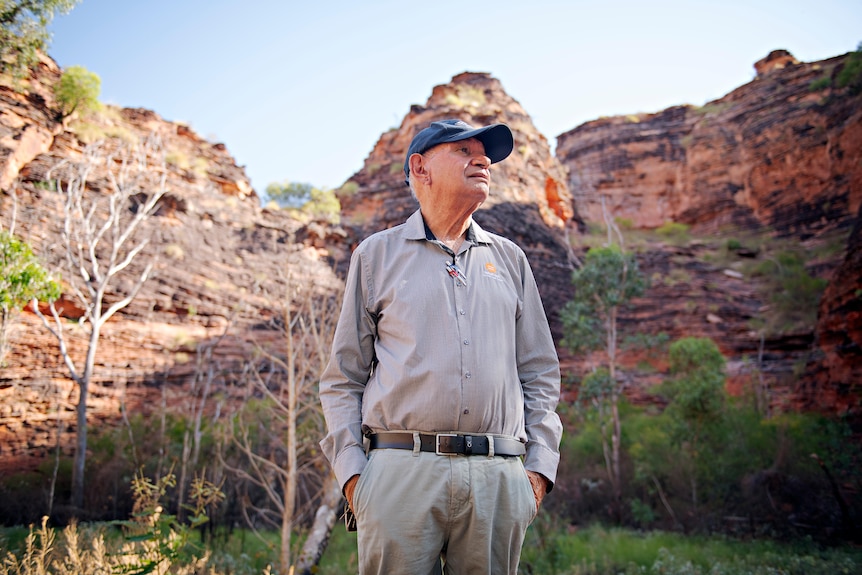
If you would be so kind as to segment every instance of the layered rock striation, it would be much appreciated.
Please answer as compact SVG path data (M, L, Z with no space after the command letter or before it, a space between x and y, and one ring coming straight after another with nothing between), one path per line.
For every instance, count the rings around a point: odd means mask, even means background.
M102 331L88 403L90 426L117 425L121 413L145 413L166 407L181 413L203 397L203 381L211 377L209 393L225 402L248 395L242 375L259 348L282 349L284 337L280 328L281 302L289 301L298 280L330 298L338 292L339 280L331 269L329 252L295 240L304 225L283 212L264 210L242 167L238 166L224 144L205 141L187 125L167 121L149 110L107 108L98 114L64 123L57 120L51 87L61 74L53 61L45 57L22 93L0 85L0 225L28 242L48 269L61 269L64 194L58 191L88 168L85 201L109 194L124 158L142 163L138 193L147 196L163 184L166 191L154 216L145 222L136 241L147 237L150 242L108 289L106 306L129 295L146 264L153 263L153 272L131 304L107 322ZM12 347L0 372L0 471L28 470L58 446L68 454L75 436L74 409L79 396L54 338L32 312L24 311L13 328ZM71 357L81 369L86 351L86 330L75 324L83 310L64 280L64 295L58 305L67 321L65 332Z
M756 64L757 76L751 82L703 106L677 106L657 113L610 117L589 122L559 136L556 154L568 170L568 183L580 212L586 220L600 221L603 198L614 217L630 220L636 227L655 228L672 221L698 225L703 229L714 230L729 226L759 229L767 227L787 235L807 236L835 225L848 225L862 203L862 95L837 86L836 79L848 59L845 55L814 63L801 63L784 50L774 52Z
M830 282L819 307L816 327L763 335L752 327L764 317L774 295L756 288L756 279L691 258L699 249L673 254L674 248L645 249L638 258L654 281L651 289L621 320L652 333L664 331L673 335L701 335L714 339L728 358L733 387L740 387L757 375L773 388L777 402L791 408L818 409L859 419L862 405L859 309L860 305L859 212L862 201L862 94L837 80L854 53L812 63L801 63L785 50L776 50L755 64L756 79L703 107L677 106L656 113L611 117L588 122L559 136L556 154L568 171L567 181L579 213L588 221L602 221L604 210L626 226L651 229L677 221L719 238L741 233L768 238L778 236L810 246L856 225L845 253L807 264L810 274ZM759 358L759 366L753 370L751 358Z

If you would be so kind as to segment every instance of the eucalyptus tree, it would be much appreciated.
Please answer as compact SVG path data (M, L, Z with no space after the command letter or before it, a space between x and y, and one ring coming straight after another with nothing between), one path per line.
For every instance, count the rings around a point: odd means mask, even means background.
M618 323L620 310L633 298L642 294L645 288L645 280L638 268L637 261L633 254L627 253L618 244L589 249L581 267L572 273L573 299L560 311L564 330L563 345L577 354L604 348L607 363L605 367L586 377L581 388L581 399L592 402L599 410L605 461L617 505L621 503L621 467L620 458L622 433L618 403L622 394L622 385L617 376L620 343ZM611 430L606 430L609 422Z

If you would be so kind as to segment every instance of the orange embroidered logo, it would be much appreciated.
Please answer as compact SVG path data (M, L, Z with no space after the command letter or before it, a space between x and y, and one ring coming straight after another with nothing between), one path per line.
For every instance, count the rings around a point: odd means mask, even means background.
M488 273L495 274L497 270L493 263L489 262L485 263L485 268Z

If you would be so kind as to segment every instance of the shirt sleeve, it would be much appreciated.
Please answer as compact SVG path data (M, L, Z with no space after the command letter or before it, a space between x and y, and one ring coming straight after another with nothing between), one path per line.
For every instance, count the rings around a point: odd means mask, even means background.
M518 373L524 395L525 428L527 436L525 468L540 473L551 482L550 489L555 481L560 458L559 447L562 435L562 425L556 410L560 394L560 373L559 362L551 333L534 277L526 257L522 254L522 275L523 303L521 312L516 321L516 346Z
M361 427L362 417L362 397L375 360L374 343L376 332L376 319L367 308L369 286L360 246L353 253L346 282L341 312L334 336L329 362L321 377L319 388L319 394L328 432L320 443L323 453L329 461L342 488L349 478L362 472L367 462L364 447Z

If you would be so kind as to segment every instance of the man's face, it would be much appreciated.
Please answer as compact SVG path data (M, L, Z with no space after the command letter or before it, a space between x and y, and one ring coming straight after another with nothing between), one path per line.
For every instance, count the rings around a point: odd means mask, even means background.
M490 160L485 154L484 145L478 139L472 138L462 141L440 144L425 153L426 163L431 179L431 188L435 196L442 197L449 196L450 201L455 200L472 203L479 205L488 198L490 183Z

